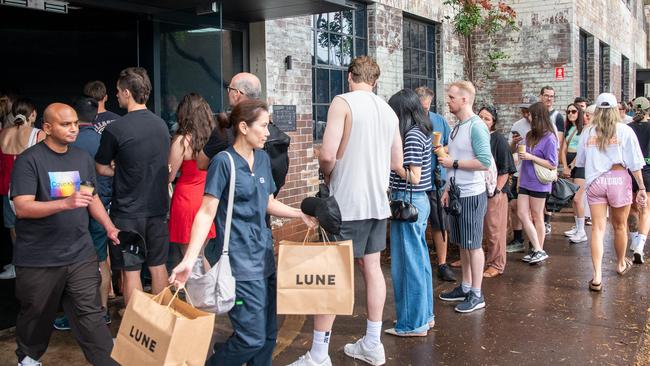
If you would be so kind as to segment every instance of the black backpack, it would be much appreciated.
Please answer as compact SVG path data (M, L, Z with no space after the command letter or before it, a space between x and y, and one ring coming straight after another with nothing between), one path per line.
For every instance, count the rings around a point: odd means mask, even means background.
M269 156L271 164L273 179L276 186L276 190L274 193L274 198L279 193L280 189L285 183L286 177L289 167L289 160L288 151L291 139L288 135L271 122L268 127L270 134L265 144L264 149Z

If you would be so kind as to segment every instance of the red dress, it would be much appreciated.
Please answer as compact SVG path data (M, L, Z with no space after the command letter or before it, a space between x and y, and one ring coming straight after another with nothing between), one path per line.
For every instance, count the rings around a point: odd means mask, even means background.
M174 243L183 244L188 244L190 240L190 234L194 218L200 207L202 201L206 179L207 172L199 170L195 160L184 160L180 167L180 176L177 181L171 201L169 226L169 241ZM216 238L216 233L214 224L213 222L208 235L209 239Z

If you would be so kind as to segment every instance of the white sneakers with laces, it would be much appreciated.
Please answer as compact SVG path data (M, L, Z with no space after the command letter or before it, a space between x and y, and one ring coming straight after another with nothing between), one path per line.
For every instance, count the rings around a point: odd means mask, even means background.
M300 357L299 359L287 366L332 366L332 363L330 358L328 355L327 357L322 363L318 363L312 359L310 352L308 351L305 355L301 356Z
M28 356L26 356L22 361L18 363L18 366L42 366L42 363L39 361L34 360Z
M385 352L384 347L382 343L380 343L372 349L367 349L362 337L355 343L346 344L344 348L344 353L348 356L354 359L358 359L363 361L371 365L376 366L384 365L386 363L385 358Z

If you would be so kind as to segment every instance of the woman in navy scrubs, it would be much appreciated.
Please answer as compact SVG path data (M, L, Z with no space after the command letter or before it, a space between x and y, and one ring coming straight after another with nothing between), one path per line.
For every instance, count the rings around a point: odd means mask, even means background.
M315 219L274 199L273 194L276 188L272 177L270 161L266 152L262 150L268 136L269 113L266 103L256 100L247 100L236 105L229 118L235 137L235 143L226 150L235 160L236 179L229 251L232 271L236 281L236 303L229 313L234 333L223 346L215 350L215 354L207 361L206 365L271 365L272 353L275 346L277 333L276 310L276 282L273 240L265 219L266 214L290 218L300 218L310 227L315 227L317 223ZM226 154L220 153L212 158L208 171L202 204L193 222L189 246L183 260L173 271L169 281L182 287L187 281L216 214L217 232L217 246L220 252L223 245L230 176L230 163Z

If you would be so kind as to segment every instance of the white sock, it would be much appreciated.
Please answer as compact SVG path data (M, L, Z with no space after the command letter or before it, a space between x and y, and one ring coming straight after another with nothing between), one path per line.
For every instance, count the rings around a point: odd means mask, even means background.
M637 237L637 244L635 250L635 252L640 253L642 253L647 239L647 235L645 235L639 234Z
M374 322L367 319L367 325L366 334L363 340L365 346L369 349L373 349L381 343L380 338L382 323L381 321Z
M632 242L636 241L639 234L638 231L634 231L636 232L630 232L630 239Z
M322 363L327 359L328 355L329 341L330 341L331 331L323 332L314 330L313 335L312 346L309 352L312 359L317 363Z
M576 225L576 233L583 233L585 230L585 219L584 217L580 218L576 217L575 219Z

